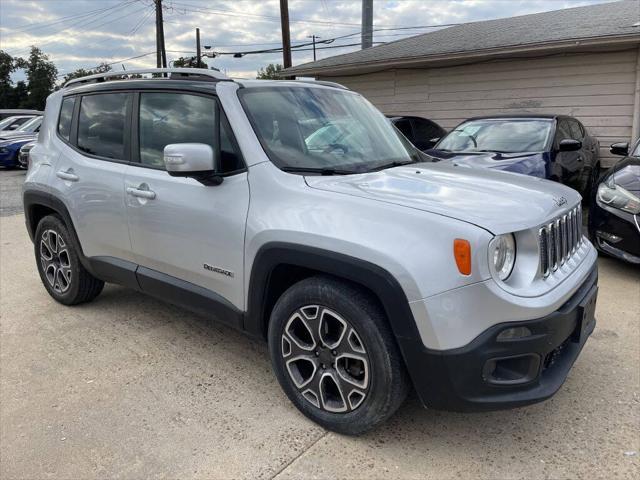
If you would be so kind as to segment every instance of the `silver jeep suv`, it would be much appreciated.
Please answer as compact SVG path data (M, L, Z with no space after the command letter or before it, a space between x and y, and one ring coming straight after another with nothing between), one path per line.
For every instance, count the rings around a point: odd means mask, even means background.
M302 413L328 429L355 435L374 427L394 413L413 386L426 407L462 411L500 409L530 404L551 397L560 387L595 325L594 312L597 289L596 251L582 233L580 194L560 184L521 175L432 163L391 126L388 120L360 95L335 84L308 81L235 81L208 70L175 69L98 75L74 80L48 98L43 127L33 150L24 189L26 224L34 243L37 266L46 291L59 303L73 305L95 299L107 281L123 285L199 312L268 341L273 368L284 391Z

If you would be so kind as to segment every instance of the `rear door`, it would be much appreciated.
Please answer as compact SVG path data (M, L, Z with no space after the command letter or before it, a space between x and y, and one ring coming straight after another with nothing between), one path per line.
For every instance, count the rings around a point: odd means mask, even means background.
M132 257L124 201L124 174L129 153L131 94L126 92L109 92L66 97L62 100L55 141L60 143L60 156L54 167L51 184L53 195L63 200L70 214L85 256L116 258L130 261Z
M139 274L166 283L173 283L186 290L197 291L206 296L213 292L240 309L244 308L243 281L244 240L246 219L249 203L249 187L246 169L229 125L216 97L195 93L144 91L136 94L134 101L133 162L128 168L125 181L128 225ZM164 169L163 150L166 145L176 143L204 143L216 148L220 147L224 181L218 186L206 186L192 178L170 176Z

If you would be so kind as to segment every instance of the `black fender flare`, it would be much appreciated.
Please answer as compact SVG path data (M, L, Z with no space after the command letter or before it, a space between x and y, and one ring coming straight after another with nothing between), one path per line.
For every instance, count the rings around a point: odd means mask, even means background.
M244 328L253 335L265 337L267 322L265 318L265 303L271 273L280 265L288 265L306 268L348 280L369 289L378 299L384 309L395 337L419 339L419 333L405 293L393 275L378 265L347 255L304 245L280 242L272 242L262 246L255 256L251 271L249 283L247 311Z
M48 193L39 191L25 191L23 194L23 202L26 227L32 241L34 241L35 233L37 226L34 217L36 209L40 206L48 208L58 214L62 219L69 230L71 236L71 240L80 260L82 264L89 272L94 273L91 264L84 254L72 220L68 210L63 201L56 197Z

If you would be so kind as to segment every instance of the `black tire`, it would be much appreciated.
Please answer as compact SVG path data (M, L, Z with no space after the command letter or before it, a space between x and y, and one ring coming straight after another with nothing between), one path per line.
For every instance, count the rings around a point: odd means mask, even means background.
M361 434L374 428L389 418L400 406L408 394L410 383L400 352L382 309L369 293L355 285L329 276L316 276L303 280L289 288L278 300L272 312L268 330L269 350L276 377L288 397L303 414L326 429L349 435ZM307 348L313 343L318 347L308 352L299 347ZM305 336L305 343L292 343L294 337L300 341ZM336 339L335 348L324 348ZM302 386L298 387L294 381L294 374ZM343 403L345 410L339 413L334 410L343 408ZM338 333L344 326L344 336ZM357 354L351 358L349 351ZM313 318L314 306L318 307Z
M38 271L44 287L55 300L65 305L75 305L91 301L100 294L104 286L104 282L91 275L81 263L68 229L60 217L56 215L48 215L40 220L35 233L34 242L34 249Z

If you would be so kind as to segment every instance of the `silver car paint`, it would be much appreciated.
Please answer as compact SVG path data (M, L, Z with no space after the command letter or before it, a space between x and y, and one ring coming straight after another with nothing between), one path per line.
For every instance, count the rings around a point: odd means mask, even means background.
M536 257L538 247L530 240L539 225L576 205L580 198L576 192L558 184L516 174L424 164L401 167L375 173L334 177L303 176L282 172L270 162L257 139L237 96L238 83L222 82L215 87L248 167L247 172L226 178L222 185L206 187L187 179L175 179L163 171L106 162L122 174L122 185L117 179L106 189L98 169L92 179L89 158L77 159L74 151L55 135L61 92L50 96L42 136L31 154L35 164L28 174L24 189L44 189L48 181L36 173L38 166L52 163L54 172L77 164L82 170L81 180L71 187L52 180L54 190L85 229L81 241L84 249L94 255L128 256L136 262L216 291L242 310L246 310L250 276L256 253L268 242L285 242L312 246L355 257L383 267L397 279L409 300L423 343L430 348L453 348L465 345L480 331L502 321L534 319L553 311L571 296L595 262L595 252L588 240L567 266L545 282L532 270L519 277L528 279L512 285L501 284L491 276L487 248L494 234L513 232L522 241L524 259ZM468 277L458 273L451 246L455 237L468 239L472 249L472 273ZM156 198L143 201L125 194L127 188L142 186L156 192ZM205 263L235 272L233 277L223 276L202 268ZM126 226L132 241L128 252L122 252L122 226ZM96 192L101 192L100 201L82 205L82 201ZM86 180L84 194L73 195L73 187ZM246 89L266 82L240 82ZM271 85L300 86L297 82L275 82ZM560 209L553 200L563 197L566 204ZM120 229L110 230L117 218L120 222ZM304 84L310 88L333 88L328 86ZM526 261L521 268L532 269Z

